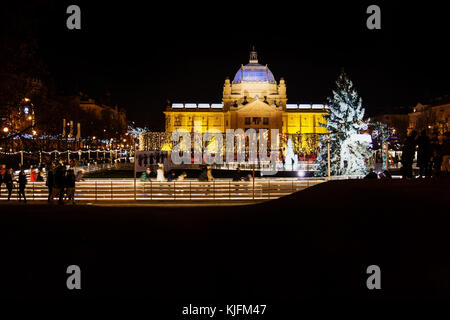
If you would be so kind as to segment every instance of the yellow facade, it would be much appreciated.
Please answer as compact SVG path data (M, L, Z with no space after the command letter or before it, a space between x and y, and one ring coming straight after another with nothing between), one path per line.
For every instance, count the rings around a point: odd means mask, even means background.
M224 84L222 102L218 104L192 104L174 103L168 106L165 112L166 132L172 132L178 129L183 129L193 133L195 121L201 121L203 133L209 129L215 129L223 133L228 129L278 129L281 135L302 135L302 145L306 143L307 135L325 134L326 130L319 124L325 122L323 115L327 114L326 106L317 104L287 104L286 85L283 77L278 84L267 66L259 65L255 51L251 51L249 64L241 66L233 80L226 79Z

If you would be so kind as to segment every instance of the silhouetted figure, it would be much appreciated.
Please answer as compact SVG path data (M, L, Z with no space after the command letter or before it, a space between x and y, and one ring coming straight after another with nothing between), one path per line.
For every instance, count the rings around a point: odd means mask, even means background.
M44 171L43 173L42 169L39 169L37 177L37 182L43 182L44 180Z
M27 183L27 179L23 169L22 169L19 174L18 179L18 186L19 184L18 193L18 197L20 202L22 198L22 195L25 203L27 202L25 192L26 185Z
M431 155L431 146L429 137L426 135L426 131L424 130L423 130L417 140L418 149L417 150L417 164L419 168L419 175L420 177L425 176L430 178L431 174L429 166Z
M60 166L56 169L54 177L54 183L55 195L59 195L59 201L58 199L59 204L63 204L64 193L65 189L65 173L66 169L64 166Z
M373 168L370 168L369 173L363 178L366 179L378 179L378 177L376 173L374 172Z
M242 178L241 169L238 167L233 176L232 181L241 181Z
M53 196L54 178L54 170L53 166L49 166L47 170L47 176L46 185L48 189L48 201L49 203L52 199L53 201Z
M144 154L144 161L143 162L144 166L147 166L148 164L148 159L147 154Z
M441 155L442 159L441 170L444 175L448 176L450 172L450 132L446 132L444 136L444 139L443 144L441 148Z
M388 179L386 180L392 179L392 176L388 170L384 170L381 174L380 172L380 179Z
M8 169L5 174L3 179L3 183L5 184L8 191L8 199L9 201L12 193L13 185L13 176L12 169Z
M175 172L171 171L168 176L167 180L168 182L175 181L176 179L176 177Z
M207 172L207 168L205 167L207 166L203 167L202 171L198 178L199 181L208 181Z
M403 146L402 153L402 174L403 178L412 178L413 173L412 170L412 166L414 158L416 145L415 136L416 138L417 132L413 131L406 139Z
M67 171L67 176L66 174L65 180L66 194L68 201L71 201L73 205L74 203L74 198L75 190L76 178L73 170L71 169Z

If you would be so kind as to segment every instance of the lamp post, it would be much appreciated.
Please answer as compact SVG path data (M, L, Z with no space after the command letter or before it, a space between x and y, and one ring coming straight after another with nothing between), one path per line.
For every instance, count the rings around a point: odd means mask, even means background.
M330 136L328 136L327 143L327 159L328 175L328 179L329 181L331 177L330 162Z
M136 196L136 146L134 138L134 136L133 134L131 138L133 142L134 158L134 199L136 202L137 197Z

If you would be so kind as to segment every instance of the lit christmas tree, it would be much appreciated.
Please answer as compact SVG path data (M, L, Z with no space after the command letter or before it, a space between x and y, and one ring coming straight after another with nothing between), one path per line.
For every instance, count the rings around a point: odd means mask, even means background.
M321 123L321 126L325 127L330 134L322 135L319 145L319 154L316 161L319 165L317 176L326 176L328 173L328 138L330 147L330 167L331 175L361 175L367 173L366 159L371 155L368 149L371 140L369 135L361 134L362 130L367 130L367 125L363 120L365 110L362 107L362 101L352 83L343 70L336 81L337 87L333 92L333 97L328 99L329 114L324 116L327 124Z

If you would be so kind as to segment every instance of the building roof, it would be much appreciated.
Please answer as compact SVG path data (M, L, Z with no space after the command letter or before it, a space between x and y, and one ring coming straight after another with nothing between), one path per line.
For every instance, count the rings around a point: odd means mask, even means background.
M275 79L272 73L267 66L262 65L258 63L257 54L254 50L250 52L250 59L248 64L242 66L237 72L234 78L233 83L247 82L262 82L275 83Z

